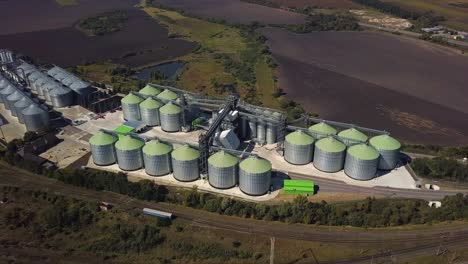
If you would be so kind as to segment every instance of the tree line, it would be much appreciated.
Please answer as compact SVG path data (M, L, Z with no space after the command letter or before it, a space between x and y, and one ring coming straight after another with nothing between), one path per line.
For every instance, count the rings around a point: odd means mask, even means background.
M361 29L356 18L349 14L340 13L336 14L311 13L306 17L306 21L304 24L282 25L276 25L285 28L296 33L308 33L316 31L357 31Z
M432 159L430 158L419 158L413 159L411 163L411 167L418 176L434 179L438 179L456 181L468 181L468 163L463 163L455 159L442 157L437 157Z

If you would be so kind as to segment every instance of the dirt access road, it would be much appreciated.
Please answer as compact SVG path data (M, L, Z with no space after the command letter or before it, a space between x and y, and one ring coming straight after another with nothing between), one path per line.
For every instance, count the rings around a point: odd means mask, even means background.
M85 200L111 202L123 210L140 210L146 207L172 212L181 221L186 221L192 224L238 232L263 235L289 239L346 244L357 246L361 244L367 244L380 245L388 250L384 252L370 256L363 256L359 258L335 261L329 263L355 263L393 256L407 257L417 253L432 254L442 244L447 247L458 246L465 246L468 242L468 224L460 224L433 226L429 229L424 227L408 229L379 229L367 230L359 228L321 227L298 224L287 224L276 222L269 222L225 216L171 204L142 201L114 193L94 191L65 184L56 180L22 171L0 162L0 185L17 186L25 189L38 190L36 189L47 190L59 194Z

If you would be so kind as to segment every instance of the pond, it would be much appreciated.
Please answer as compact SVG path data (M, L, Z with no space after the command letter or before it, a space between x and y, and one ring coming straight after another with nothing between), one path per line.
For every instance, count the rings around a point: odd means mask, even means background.
M161 64L154 66L142 69L136 76L139 80L146 81L150 80L151 78L151 73L157 71L161 73L166 76L168 80L174 80L180 72L180 70L184 67L185 63L178 61L173 61L175 62L170 62Z

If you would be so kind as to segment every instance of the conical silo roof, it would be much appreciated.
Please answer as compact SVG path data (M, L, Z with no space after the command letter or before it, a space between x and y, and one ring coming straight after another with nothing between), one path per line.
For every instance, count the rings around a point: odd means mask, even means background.
M218 168L225 168L234 166L239 162L238 158L224 151L219 151L209 157L208 162L211 165Z
M96 146L100 146L113 144L116 140L116 137L110 134L101 131L89 138L89 143Z
M10 83L10 82L5 79L0 79L0 90L1 90L7 87Z
M162 92L158 89L152 86L148 85L145 86L145 87L140 90L139 91L140 94L151 96L155 96Z
M128 151L137 149L141 148L144 144L143 140L137 139L129 135L125 135L127 136L120 137L120 139L116 142L115 147L117 149L124 151Z
M143 148L143 153L150 156L159 156L167 154L171 152L172 150L172 146L165 143L161 142L158 140L153 140L145 144L145 146Z
M359 145L355 145L348 148L348 155L350 155L358 159L363 160L373 160L378 158L380 154L379 153L375 148L365 144L357 144Z
M163 104L160 102L150 97L144 100L144 101L140 103L140 108L147 109L155 109L160 108Z
M350 128L339 132L338 136L343 138L346 139L354 140L364 142L368 140L368 136L363 133L355 128Z
M326 137L319 140L315 143L315 147L326 152L334 153L337 152L341 152L345 150L346 149L346 145L333 137Z
M337 130L324 122L320 122L320 123L313 125L309 127L309 131L310 131L323 135L336 134L337 132Z
M257 174L264 173L271 170L272 169L272 165L269 161L255 156L252 156L248 158L243 160L240 164L240 169L241 169L249 173L253 173Z
M182 146L174 150L171 154L172 158L179 161L188 161L198 159L200 155L199 151L194 149L187 145Z
M386 150L390 151L393 150L397 150L401 148L401 144L399 141L392 137L388 135L381 135L373 137L369 140L369 141L372 146L379 150Z
M143 100L142 98L138 96L133 94L134 93L130 93L121 100L121 103L124 104L138 104L142 102Z
M31 104L29 107L25 108L22 112L23 115L33 115L42 114L47 111L43 109L36 104Z
M19 108L25 108L29 106L31 103L32 105L32 100L29 98L25 96L22 98L16 102L15 101L14 107Z
M165 89L165 90L157 95L158 98L165 100L174 100L178 98L178 95L175 93L167 89Z
M159 111L160 111L161 114L177 114L181 112L183 110L178 106L176 105L171 102L168 102L167 104L161 107Z
M301 130L298 130L287 135L285 139L290 143L296 145L309 145L313 143L314 142L314 138Z
M13 93L18 90L12 85L11 84L7 85L4 89L0 90L0 93L3 97L7 98L5 97Z

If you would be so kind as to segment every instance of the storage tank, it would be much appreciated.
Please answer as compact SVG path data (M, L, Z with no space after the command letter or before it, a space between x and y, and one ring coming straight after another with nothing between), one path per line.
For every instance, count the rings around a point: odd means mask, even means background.
M399 162L400 154L401 143L392 137L388 135L380 135L374 137L370 139L369 143L380 153L380 156L378 166L378 170L391 170L395 168Z
M172 146L157 140L153 140L143 146L143 155L145 168L145 172L149 175L154 176L160 176L168 174L171 172L171 162L170 153L172 150Z
M157 99L158 98L162 100L168 101L175 100L178 98L178 95L170 90L166 89L165 90L157 95Z
M182 108L176 105L171 102L168 102L167 104L163 106L159 109L161 129L164 131L169 132L176 132L180 131L182 124L181 125L181 120Z
M271 182L271 171L272 167L271 163L267 160L253 156L252 156L242 161L239 165L239 187L241 191L247 194L256 196L265 194L270 190Z
M371 146L364 144L359 144L349 147L348 149L346 157L344 172L350 177L357 180L370 180L374 178L376 174L379 160L379 154L377 150Z
M15 111L17 115L18 121L23 124L24 124L24 117L22 113L22 111L32 104L33 104L33 101L29 98L26 96L24 96L24 97L16 102L15 103L14 105Z
M64 87L60 85L56 85L54 89L49 91L50 100L52 105L59 108L69 106L73 104L73 93L71 89Z
M3 79L0 79L0 102L3 103L3 97L1 93L1 91L10 85L11 85L10 82L9 82L5 79L1 78Z
M115 149L116 153L117 161L119 168L126 171L130 171L137 170L143 167L142 146L143 148L144 142L141 140L133 137L129 135L124 135L126 136L121 136L119 140L115 144Z
M115 141L116 142L117 138L113 135L101 131L91 137L89 141L90 146L92 155L93 162L97 165L101 166L105 166L113 164L116 162L116 156L114 146Z
M175 179L184 182L196 181L199 177L199 162L198 160L200 155L199 151L192 148L187 145L182 146L176 149L171 153L173 170L173 175Z
M146 85L144 88L140 89L138 93L143 94L141 95L151 96L155 96L162 92L158 89L149 85Z
M259 122L257 124L257 139L260 143L264 143L266 140L266 127L264 122L259 120Z
M156 126L160 125L159 110L159 108L163 105L160 102L150 97L149 97L142 102L141 102L139 106L140 108L141 120L148 126Z
M18 90L11 84L4 88L5 89L0 90L0 95L2 99L3 105L4 103L5 108L9 110L10 109L7 101L7 97L11 95L12 94Z
M268 144L272 144L276 143L277 139L277 125L272 123L268 123L266 129L266 143Z
M360 143L365 143L368 139L367 135L366 135L357 129L355 128L349 128L338 133L338 135L343 142L344 143L348 146L349 146Z
M321 123L318 123L309 127L309 131L311 131L316 139L320 139L329 135L336 135L337 131L336 129L329 125L324 122L319 122Z
M143 99L136 95L132 93L130 93L121 100L122 106L123 116L125 120L132 121L136 121L141 120L139 105L143 100Z
M208 162L208 178L210 185L216 188L221 189L226 189L231 188L235 186L237 182L238 169L238 165L239 159L236 157L224 151L220 151L209 157Z
M29 81L30 87L30 88L32 91L36 91L36 89L34 85L33 85L35 81L39 80L38 79L43 77L44 76L41 72L37 71L36 71L32 73L27 77Z
M315 148L313 162L314 167L321 171L328 172L336 172L342 170L344 165L346 145L333 137L326 137L319 140L315 143Z
M250 137L252 139L257 137L257 128L256 119L252 118L249 118L248 124Z
M31 104L31 105L24 109L22 112L24 123L26 127L27 131L32 131L34 132L44 130L48 127L49 123L49 113L38 105L36 104Z
M7 96L6 100L6 104L8 104L8 106L11 112L12 116L17 116L16 110L14 106L15 103L23 98L24 98L24 94L17 90L8 96Z
M300 130L293 132L288 134L285 139L284 146L284 159L288 162L292 164L299 165L309 164L312 160L314 139L312 136Z
M43 86L48 82L48 78L44 77L45 78L40 78L36 80L33 84L38 95L40 96L44 96Z

